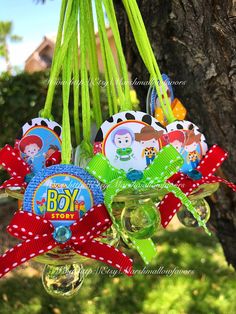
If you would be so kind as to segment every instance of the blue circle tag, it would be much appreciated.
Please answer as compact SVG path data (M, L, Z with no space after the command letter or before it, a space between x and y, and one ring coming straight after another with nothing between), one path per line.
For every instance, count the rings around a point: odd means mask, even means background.
M103 203L103 194L100 185L97 180L83 169L73 165L54 165L36 174L29 184L25 192L23 208L25 211L29 211L42 216L51 221L55 227L62 226L68 226L74 223L78 219L83 216L83 214L94 206Z
M61 152L61 132L62 134L61 126L55 122L47 119L39 118L35 118L25 124L22 128L22 138L18 142L18 146L20 153L21 158L30 166L31 173L35 174L45 168L46 168L46 162L51 156L57 152Z

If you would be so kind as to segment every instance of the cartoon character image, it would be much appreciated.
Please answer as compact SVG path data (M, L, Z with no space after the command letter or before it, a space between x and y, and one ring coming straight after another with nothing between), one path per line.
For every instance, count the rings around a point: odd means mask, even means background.
M135 133L135 140L141 144L143 148L142 153L142 158L146 158L146 164L148 167L155 158L159 150L159 142L158 142L162 135L163 135L164 131L159 131L155 130L152 126L146 126L141 129L140 133Z
M81 216L80 213L81 210L83 214L86 212L85 203L86 202L82 201L78 202L76 199L75 204L75 211L78 211L79 212L79 216Z
M61 152L59 151L59 147L57 145L53 145L51 144L48 149L43 155L45 159L45 166L48 167L55 164L59 164L61 161Z
M185 140L185 133L183 131L179 131L178 130L168 133L168 142L180 153L182 153L184 148Z
M118 160L118 159L123 162L125 162L131 160L134 156L133 152L131 147L134 141L134 135L133 131L127 128L122 127L114 131L111 136L113 144L117 147L116 154L116 160Z
M201 135L200 133L196 135L194 134L194 130L192 129L190 130L184 130L182 131L178 130L171 132L168 134L169 142L179 153L183 155L185 151L187 154L186 158L186 162L191 165L192 169L195 169L198 165L200 161L201 157L197 150L197 146L200 144L201 140Z
M201 157L199 153L197 151L197 146L200 144L201 140L201 135L200 133L196 135L195 133L194 135L194 130L189 130L187 132L185 144L185 149L187 152L187 162L191 164L192 168L195 169L198 165L200 161Z
M39 136L35 135L31 135L23 137L19 143L19 149L22 153L26 155L25 159L26 161L32 169L32 166L34 159L39 153L43 145L43 141L42 140Z
M36 201L37 205L38 208L41 214L45 213L46 211L46 199L44 198L40 201Z
M46 153L43 154L45 159L46 160L50 158L55 152L59 151L59 147L55 145L50 145Z

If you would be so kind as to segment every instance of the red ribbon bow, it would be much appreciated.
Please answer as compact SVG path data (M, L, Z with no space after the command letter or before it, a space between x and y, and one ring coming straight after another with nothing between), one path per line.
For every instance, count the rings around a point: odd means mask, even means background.
M132 276L132 260L127 256L116 248L93 239L97 238L113 224L108 213L104 205L97 205L85 213L83 217L79 219L69 227L72 234L69 240L62 244L58 243L53 237L54 227L49 220L29 212L20 211L16 212L7 230L10 234L24 241L10 249L0 257L0 278L8 272L28 260L49 251L58 246L62 248L69 247L77 253L86 257L97 260L117 268L129 276Z
M217 145L213 145L201 161L196 170L200 172L202 176L202 178L198 180L193 180L187 175L180 172L172 176L168 181L178 186L187 196L190 194L202 184L219 183L224 183L228 186L236 193L236 185L222 178L213 175L215 172L221 165L228 156L227 152L226 152L221 148ZM163 199L160 203L159 209L161 216L161 222L163 227L166 228L169 223L182 204L179 199L174 196L173 193L168 193Z
M10 179L5 181L1 186L0 184L0 189L3 189L13 187L25 188L28 184L25 180L26 175L31 173L31 171L27 163L20 157L20 153L18 149L19 148L14 147L14 148L7 144L4 148L0 150L0 165L1 165L7 170L11 177ZM60 164L61 160L61 153L58 151L56 151L47 159L45 163L46 167L52 166L53 165Z
M25 180L25 176L30 173L30 169L29 167L20 156L19 150L16 148L14 148L9 145L5 145L5 147L4 148L0 150L0 165L2 165L7 171L10 175L11 177L10 179L5 181L0 187L0 189L3 189L11 187L18 187L23 188L27 186L27 183L23 180Z

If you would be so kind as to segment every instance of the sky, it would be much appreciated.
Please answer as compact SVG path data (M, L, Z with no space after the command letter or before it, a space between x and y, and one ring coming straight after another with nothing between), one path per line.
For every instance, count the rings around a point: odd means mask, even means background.
M0 21L13 21L13 33L23 37L22 41L18 43L9 43L10 59L13 66L17 66L23 69L25 61L30 55L40 44L44 36L56 34L59 21L60 8L61 2L60 0L47 0L45 5L43 5L35 0L0 0ZM4 61L0 57L0 72L5 70L5 66Z

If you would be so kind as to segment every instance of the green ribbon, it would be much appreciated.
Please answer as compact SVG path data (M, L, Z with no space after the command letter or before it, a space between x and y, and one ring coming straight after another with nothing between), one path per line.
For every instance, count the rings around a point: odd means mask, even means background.
M123 50L117 21L116 16L115 8L114 7L113 0L102 0L109 22L113 34L117 52L118 62L119 60L121 78L123 79L123 83L124 99L119 99L120 105L120 110L123 111L132 110L132 104L130 94L129 76L126 62Z
M95 27L94 26L93 16L92 3L91 1L84 1L87 15L86 18L87 22L88 42L88 54L89 72L91 84L91 94L93 101L93 107L94 119L96 122L97 127L100 128L101 124L103 123L102 114L102 110L100 98L100 87L98 82L99 76L99 70L97 50L96 39L94 31Z
M65 59L71 38L74 32L74 26L77 22L78 16L78 9L76 9L77 4L77 0L63 0L62 2L61 9L60 18L57 36L54 54L50 74L49 85L46 99L44 108L41 110L40 114L43 118L54 119L51 113L52 107L53 98L57 80L62 69L62 66Z
M153 188L154 187L164 189L168 192L172 192L187 208L193 215L198 222L199 226L203 226L208 234L208 231L205 224L202 220L186 195L176 186L165 181L180 169L184 162L182 157L171 145L167 145L160 151L150 166L143 171L143 178L136 181L131 181L128 179L125 171L114 168L109 161L104 155L100 154L95 155L88 165L86 170L101 182L107 185L104 194L104 198L105 204L109 212L114 225L122 237L130 240L139 253L146 264L150 262L152 258L156 255L156 249L151 239L136 239L132 237L128 237L122 229L120 221L115 218L112 212L112 204L115 197L119 192L131 189L140 191L149 187Z
M127 14L134 37L138 49L144 63L150 74L151 79L151 83L155 86L160 104L167 119L168 123L170 123L176 120L173 114L170 101L167 94L165 85L153 51L147 33L140 11L136 0L122 0L124 6ZM162 93L164 96L164 102L162 97Z

